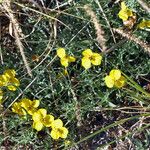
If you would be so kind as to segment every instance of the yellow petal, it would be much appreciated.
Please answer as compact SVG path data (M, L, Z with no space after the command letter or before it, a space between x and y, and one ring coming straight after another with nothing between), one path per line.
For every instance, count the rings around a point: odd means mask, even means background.
M53 139L56 140L60 138L58 137L60 137L58 132L56 131L58 130L52 129L50 134Z
M69 63L68 62L68 58L66 57L63 58L62 57L60 61L62 66L67 67L68 67Z
M124 1L122 2L121 3L121 9L124 10L127 8L127 7Z
M20 100L21 105L24 109L29 110L27 109L31 106L32 102L30 99L24 98L22 100L21 98L21 102Z
M32 127L38 131L41 131L43 127L43 124L40 122L33 122L33 126Z
M46 127L50 127L51 126L53 121L54 121L54 117L51 115L46 115L45 119L44 117L44 122L43 123Z
M39 106L35 107L33 106L35 105L39 105L38 100L31 101L30 99L24 98L20 101L22 107L29 113L27 114L33 115L37 110L35 109ZM38 104L35 104L36 103Z
M20 103L16 102L12 105L12 112L17 113L19 115L26 115L26 111L22 108Z
M38 110L32 115L32 119L36 122L42 121L45 116L46 118L47 112L47 110L42 108Z
M121 76L119 80L115 81L115 87L120 88L124 86L126 81L125 77Z
M66 53L64 48L58 48L57 51L57 56L60 58L62 58L66 56Z
M18 108L19 107L21 106L17 104L20 104L16 102L15 103L14 102L12 106L12 110L15 114L17 112Z
M16 78L10 78L9 82L15 85L16 86L20 86L20 81Z
M63 72L64 77L65 76L68 76L69 74L67 70L67 68L65 68Z
M62 127L57 131L60 131L60 137L63 138L67 138L68 133L68 129L64 127Z
M82 60L82 65L85 69L89 69L91 66L91 62L89 58L85 57L83 57Z
M53 121L51 125L53 129L54 128L60 128L64 125L63 124L62 120L58 119L57 119Z
M36 108L31 108L27 110L27 111L29 115L33 115L37 110Z
M121 77L121 71L117 69L112 69L114 70L111 70L109 75L112 79L117 80Z
M147 27L150 28L150 20L142 20L137 26L138 28L143 29Z
M68 56L68 62L75 62L76 60L76 58L72 56Z
M38 122L42 120L43 118L41 114L37 111L33 113L32 118L34 122Z
M8 90L12 91L16 91L18 89L16 87L12 85L9 85L7 86Z
M7 86L8 80L8 78L4 75L0 75L0 86Z
M143 21L137 25L138 28L143 29L146 27L145 21Z
M128 16L126 12L124 11L120 11L118 14L119 18L123 20L123 21L127 21L128 20Z
M3 97L3 92L4 91L0 90L0 104L1 102L1 101Z
M131 9L127 9L127 12L126 12L128 16L129 17L133 16L133 13Z
M16 74L15 70L11 69L8 69L4 71L4 75L5 75L9 78L15 77Z
M19 80L16 78L10 78L9 81L8 85L9 84L8 86L7 84L7 88L11 91L16 91L17 88L20 84Z
M105 83L108 88L112 88L114 85L114 80L109 76L107 76L104 78L105 82Z
M38 100L34 100L32 101L32 105L35 109L36 108L40 105L40 101Z
M128 19L128 17L133 16L133 13L131 9L127 8L126 4L124 3L126 2L122 2L121 5L121 9L118 14L119 18L123 20L123 21L127 21Z
M90 57L94 54L93 53L91 49L87 49L83 51L82 54L82 55L86 57Z
M146 27L150 28L150 20L147 20L146 23Z
M47 110L43 108L39 109L38 112L40 112L44 118L47 114Z
M93 65L100 65L102 60L102 56L101 55L97 53L93 53L92 57L91 62Z

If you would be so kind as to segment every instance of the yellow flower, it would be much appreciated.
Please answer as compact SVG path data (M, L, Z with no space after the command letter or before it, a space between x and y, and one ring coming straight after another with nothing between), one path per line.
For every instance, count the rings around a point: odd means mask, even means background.
M12 110L14 113L18 113L16 114L23 116L21 115L26 115L26 111L21 107L21 103L19 102L15 102L12 106Z
M133 16L133 13L131 9L127 8L127 7L125 3L126 2L121 2L121 9L118 14L119 18L123 20L123 21L127 21L129 17Z
M0 75L0 87L5 86L7 85L8 81L7 77L4 75Z
M68 67L69 63L77 61L76 60L76 58L72 56L67 55L65 49L63 48L58 48L57 51L57 55L60 59L61 65L65 67Z
M68 133L68 129L64 127L63 126L63 122L59 119L57 119L53 121L52 126L51 124L52 129L50 134L52 138L56 140L60 138L64 138L65 139L67 137Z
M138 25L137 27L141 29L143 29L147 27L150 28L150 20L142 20Z
M33 124L33 128L37 130L38 131L42 130L42 129L44 126L49 127L50 127L53 121L54 121L54 117L53 116L48 114L47 116L47 112L46 109L40 108L42 109L40 109L35 112L34 113L32 116L33 122L34 120Z
M13 77L9 79L7 87L10 91L16 91L17 87L20 86L20 81L16 78Z
M89 69L91 67L91 63L92 64L97 66L100 65L102 60L102 56L100 54L92 52L92 50L91 49L87 49L83 51L82 54L83 56L82 61L82 65L85 69Z
M0 104L2 102L3 94L3 92L0 88Z
M20 101L22 102L20 102L22 107L26 110L28 114L33 115L33 114L37 109L38 105L39 107L40 101L39 100L35 100L31 101L30 99L25 98Z
M7 69L7 71L6 69L2 75L0 75L0 87L5 86L9 89L8 90L12 91L16 91L17 88L20 84L19 80L16 78L15 79L15 74L16 74L15 70L11 69Z
M115 87L120 88L124 86L125 85L125 81L127 81L124 79L126 78L121 75L121 71L117 69L114 69L110 71L109 75L106 76L104 80L105 80L105 82L106 86L110 88Z

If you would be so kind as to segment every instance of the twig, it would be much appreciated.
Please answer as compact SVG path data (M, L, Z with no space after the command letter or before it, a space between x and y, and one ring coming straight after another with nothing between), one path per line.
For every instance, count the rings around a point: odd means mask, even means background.
M141 5L143 9L147 11L149 14L150 12L150 6L147 4L145 4L147 3L142 0L137 0L137 2Z
M57 8L56 6L54 9L51 10L54 10L58 9L62 7L64 7L68 5L70 5L73 0L68 0L68 1L58 6L57 4Z
M126 42L127 40L128 39L124 39L120 40L117 44L116 42L112 47L108 48L105 52L102 53L104 54L108 53L116 49Z
M14 1L15 4L23 8L25 8L31 11L46 17L50 19L58 21L60 23L69 29L71 28L64 23L58 19L49 15L46 14L37 10L31 8L23 5L19 3L15 2Z

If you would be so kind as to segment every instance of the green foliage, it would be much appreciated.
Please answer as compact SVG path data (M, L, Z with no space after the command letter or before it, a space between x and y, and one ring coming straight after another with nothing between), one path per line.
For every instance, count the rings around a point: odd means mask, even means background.
M139 84L142 89L149 83L149 79L150 61L149 56L141 47L129 40L120 45L109 53L103 54L103 58L101 66L93 67L86 71L81 65L82 51L88 48L92 49L94 52L101 53L100 47L96 39L96 32L93 24L83 7L88 4L96 14L98 20L105 32L104 35L107 41L107 45L108 49L115 45L109 27L104 18L96 2L89 0L82 1L74 1L60 8L60 14L57 10L53 12L48 10L43 13L56 18L65 24L64 25L57 21L41 15L41 19L37 24L37 17L39 20L40 14L30 11L23 3L24 8L19 8L23 11L25 18L21 26L25 35L29 35L23 42L25 54L32 70L33 78L28 76L20 54L18 49L9 49L4 46L0 48L4 59L4 63L1 67L1 72L7 68L14 68L17 72L17 76L22 84L15 93L7 94L6 99L3 104L3 108L2 113L6 109L11 110L8 106L12 103L17 96L22 92L17 101L23 97L34 99L38 99L41 101L40 108L45 108L51 114L58 118L62 119L69 132L67 140L71 141L73 147L77 142L80 150L86 145L89 149L92 149L92 144L95 134L90 134L102 129L107 135L105 138L103 135L95 142L99 142L98 146L112 142L116 136L115 142L117 143L117 139L120 125L127 132L131 132L130 127L136 125L142 115L136 119L130 120L127 119L127 124L118 123L114 125L115 121L132 117L144 110L149 114L149 100L146 104L141 100L146 101L149 99L139 89L128 85L124 88L120 89L108 89L104 82L104 77L113 69L119 69L137 83ZM16 149L20 146L35 149L65 149L64 140L53 141L49 135L49 130L45 129L38 133L32 128L32 124L30 118L22 119L13 113L9 113L5 116L6 128L5 134L3 119L5 118L0 118L1 127L0 132L0 143L3 147L9 142L12 149ZM100 3L109 22L112 28L119 28L124 25L117 15L121 6L117 3L109 7L109 1L103 0ZM67 69L69 74L67 77L63 73L64 69L61 65L59 60L56 56L56 51L58 47L64 47L68 54L76 56L77 60L75 63L71 63ZM145 129L137 136L133 140L131 136L126 135L131 141L134 146L137 150L147 149L150 145L149 140L149 130ZM149 13L148 15L135 0L128 0L127 5L137 14L138 18L136 24L140 22L143 18L150 19ZM149 42L149 31L145 30L140 30L135 28L132 29L136 37L144 41ZM122 37L119 35L115 34L115 38L118 44ZM50 6L50 9L56 8L57 4L53 1ZM39 60L33 61L32 56L37 55ZM60 6L68 2L67 0L59 2ZM125 107L130 107L126 109L122 111L116 109ZM27 7L35 9L31 4L27 4ZM117 144L111 144L112 148L117 148ZM77 118L81 118L81 126L77 126L80 120ZM56 38L54 37L55 33L55 27L57 30ZM95 114L101 116L99 121ZM94 111L94 115L89 119L89 117ZM82 139L86 139L82 146ZM109 124L113 128L107 128ZM113 134L111 129L115 128ZM25 88L32 83L27 89ZM131 90L131 92L127 91L126 89ZM125 139L121 142L124 144ZM88 144L87 140L91 140ZM91 135L88 139L85 138ZM39 64L42 60L43 62Z

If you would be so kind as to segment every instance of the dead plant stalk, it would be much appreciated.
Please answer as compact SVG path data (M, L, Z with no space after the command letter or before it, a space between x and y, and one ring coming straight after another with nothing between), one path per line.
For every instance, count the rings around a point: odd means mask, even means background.
M7 0L6 0L2 3L3 7L7 13L6 15L9 17L10 21L10 22L12 25L12 31L14 32L15 40L16 38L16 43L19 49L24 63L26 68L29 75L29 76L33 77L32 76L31 70L29 66L25 55L24 52L23 46L20 38L21 36L23 37L22 31L16 18L15 17L11 8L11 1Z
M96 15L88 5L85 5L84 8L88 15L90 16L95 28L96 32L97 38L96 38L98 43L101 47L102 48L102 52L103 52L107 49L106 44L106 40L104 36L104 32L96 16Z
M147 52L150 54L150 45L147 44L147 43L136 37L130 33L128 33L120 29L114 28L113 27L113 31L119 34L123 37L124 37L133 42L134 42L139 45Z

